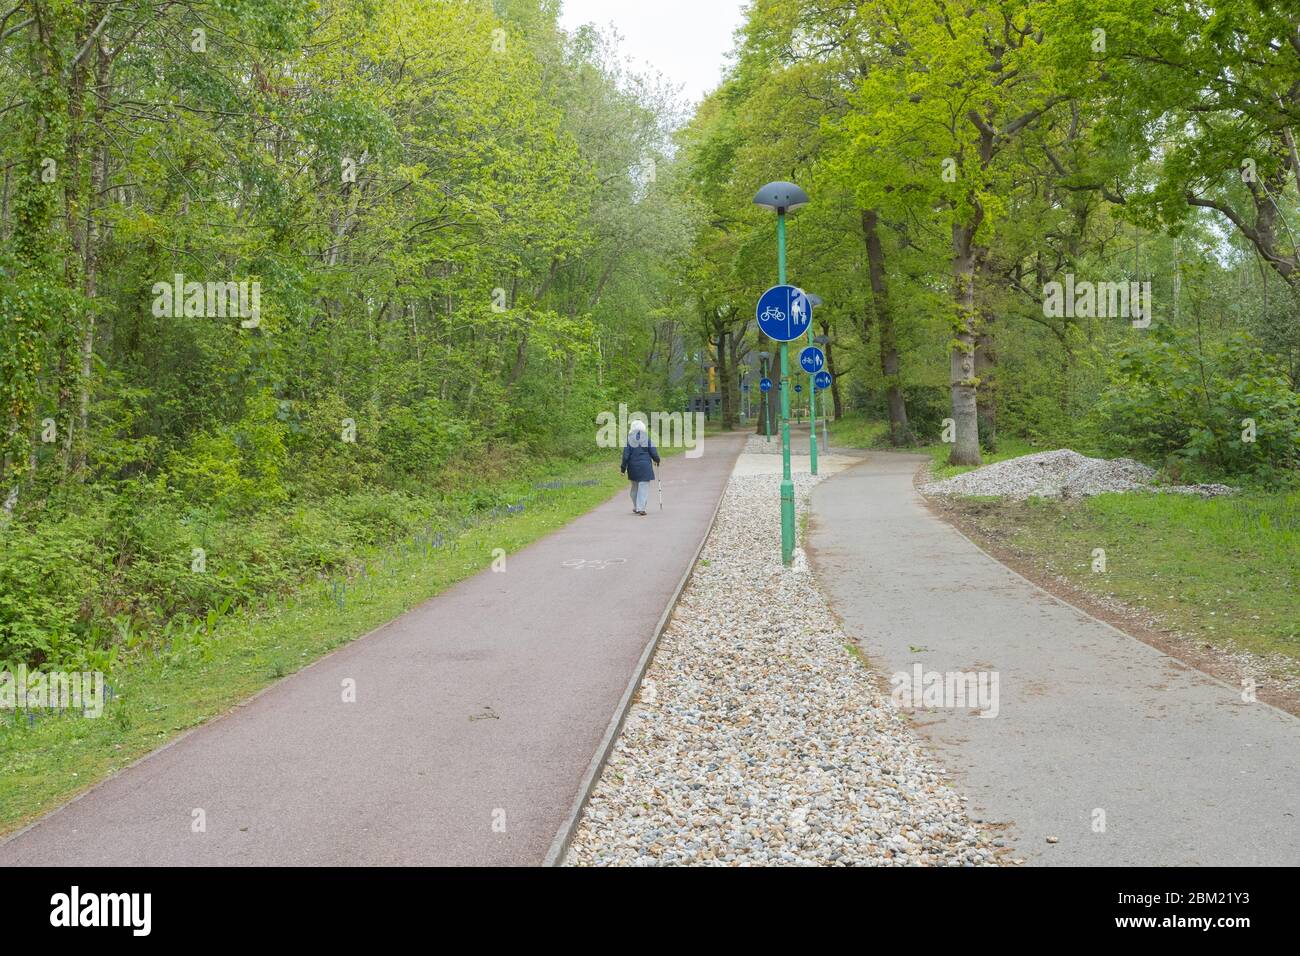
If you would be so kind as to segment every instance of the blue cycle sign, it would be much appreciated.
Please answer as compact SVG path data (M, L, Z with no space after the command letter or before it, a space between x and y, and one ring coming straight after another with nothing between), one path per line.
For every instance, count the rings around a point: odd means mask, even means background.
M816 389L821 390L830 389L832 382L832 374L824 370L816 373L813 379L813 382Z
M760 297L756 309L757 320L760 328L768 337L776 341L787 342L796 340L806 334L810 326L812 309L805 293L796 287L788 285L778 285L769 289Z
M801 351L799 358L801 367L810 374L815 374L821 371L825 365L825 356L821 349L815 346L808 346Z
M759 386L761 391L765 393L770 391L772 387L772 381L768 378L765 377L760 380Z

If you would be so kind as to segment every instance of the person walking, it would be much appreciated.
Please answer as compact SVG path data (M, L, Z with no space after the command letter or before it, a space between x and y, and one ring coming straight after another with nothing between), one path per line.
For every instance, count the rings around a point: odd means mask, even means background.
M649 436L645 423L639 420L633 420L630 425L628 437L623 451L620 471L626 475L631 483L630 492L633 504L633 513L645 517L648 494L651 482L655 479L654 466L661 463L660 457Z

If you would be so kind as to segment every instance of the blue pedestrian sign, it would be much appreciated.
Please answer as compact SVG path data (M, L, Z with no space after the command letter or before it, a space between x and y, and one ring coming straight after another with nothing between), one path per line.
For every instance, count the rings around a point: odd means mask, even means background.
M756 309L757 320L760 328L770 339L783 342L794 341L806 334L810 326L812 309L806 294L795 286L779 285L769 289L760 297Z
M801 351L799 358L800 365L807 373L814 374L821 371L825 365L825 356L821 349L815 346L808 346Z
M819 390L830 389L832 382L832 375L827 371L823 370L816 373L813 379L814 386Z
M771 380L765 377L760 380L759 387L763 393L770 391L772 384Z

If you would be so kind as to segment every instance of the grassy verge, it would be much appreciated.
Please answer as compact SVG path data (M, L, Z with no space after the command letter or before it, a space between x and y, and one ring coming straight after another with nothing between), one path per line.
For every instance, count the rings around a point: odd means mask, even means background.
M1062 577L1087 594L1153 615L1163 626L1205 644L1280 660L1285 670L1294 671L1300 661L1300 492L1268 494L1258 493L1211 499L1169 494L1109 494L1072 502L1034 499L1024 502L964 498L946 507L966 519L962 525L985 543L1011 550L1045 572ZM1095 549L1104 549L1104 570L1094 570Z
M888 443L888 422L869 419L858 413L847 413L838 421L832 421L829 426L832 448L863 448L886 447Z
M566 466L531 482L506 482L498 491L527 500L524 507L494 513L458 530L369 547L354 554L346 570L276 600L269 606L235 610L223 616L209 615L203 626L176 633L171 640L114 668L110 675L111 697L99 719L0 710L0 834L12 831L183 732L223 712L267 686L490 565L496 547L515 552L606 500L626 483L609 459Z

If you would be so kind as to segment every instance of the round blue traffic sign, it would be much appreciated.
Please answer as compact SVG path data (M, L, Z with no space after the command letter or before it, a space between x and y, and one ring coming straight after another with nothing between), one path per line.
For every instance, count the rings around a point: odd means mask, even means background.
M794 389L795 393L802 393L802 384L795 384Z
M800 352L799 361L802 368L810 374L815 374L822 370L825 365L825 356L821 349L815 346L807 346Z
M832 382L832 375L827 371L823 370L816 373L813 378L814 385L817 389L821 390L830 389Z
M772 387L772 381L768 378L765 377L760 380L759 386L761 391L765 393L769 391Z
M769 289L760 297L756 309L757 320L761 330L771 339L784 342L794 341L807 333L811 320L812 308L805 293L796 287L788 285L778 285Z

